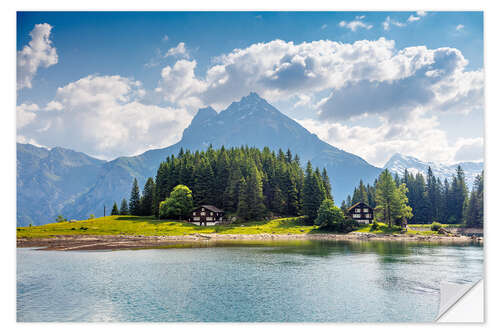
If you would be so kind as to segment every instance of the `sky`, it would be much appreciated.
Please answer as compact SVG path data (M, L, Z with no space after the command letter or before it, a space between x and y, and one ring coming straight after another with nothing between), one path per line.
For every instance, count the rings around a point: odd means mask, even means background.
M219 111L252 92L256 92L281 111L332 145L358 155L376 166L382 166L395 153L414 156L425 161L448 163L483 160L484 128L483 12L17 12L17 141L45 147L62 146L108 160L121 156L129 156L176 143L199 108L210 106Z

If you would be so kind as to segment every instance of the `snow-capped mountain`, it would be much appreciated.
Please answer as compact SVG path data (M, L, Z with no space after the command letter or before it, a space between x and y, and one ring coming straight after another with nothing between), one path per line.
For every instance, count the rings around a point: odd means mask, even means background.
M429 166L430 166L435 176L441 178L442 182L447 177L450 181L456 173L457 166L460 165L464 171L466 182L469 188L472 188L475 176L481 173L484 167L484 162L464 162L456 164L447 164L431 162L425 162L411 156L403 155L398 153L393 155L385 165L384 168L389 169L388 170L401 176L404 175L404 170L406 169L411 173L415 174L419 172L425 175Z

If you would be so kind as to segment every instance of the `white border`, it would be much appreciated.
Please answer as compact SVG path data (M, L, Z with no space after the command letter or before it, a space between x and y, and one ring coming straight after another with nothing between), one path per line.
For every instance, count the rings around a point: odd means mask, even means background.
M422 0L412 3L400 1L361 1L351 0L342 2L313 0L301 1L290 0L286 1L255 0L239 3L233 0L191 1L168 2L144 0L131 2L117 1L89 0L80 3L60 0L23 0L21 1L4 1L1 6L0 17L2 24L0 31L2 44L1 53L1 126L2 186L1 194L2 230L3 269L0 275L2 280L1 323L6 332L13 330L32 332L65 332L69 329L75 332L82 332L87 330L100 331L118 329L122 332L136 332L140 329L162 332L166 330L173 332L184 330L202 330L206 332L252 332L256 330L270 331L283 329L289 332L301 332L309 328L322 332L340 329L344 331L354 332L360 329L386 333L391 332L431 330L452 330L456 332L466 332L494 328L498 331L499 321L497 313L500 305L494 295L500 295L498 284L492 281L499 281L499 266L489 261L490 254L499 253L500 221L490 220L490 212L500 197L500 170L498 148L500 144L499 116L500 108L498 101L500 85L499 78L500 55L498 47L498 36L500 29L500 17L494 1L450 1ZM410 325L406 324L228 324L31 324L16 324L15 319L15 285L15 194L16 184L15 167L16 163L15 150L15 76L16 10L23 10L283 10L327 10L331 11L350 10L402 10L406 11L411 10L484 10L485 37L486 107L485 147L486 151L486 228L485 255L486 261L485 270L486 274L485 289L487 293L485 311L486 325L477 325L449 324L445 325L431 324ZM492 255L492 260L496 260L496 256Z

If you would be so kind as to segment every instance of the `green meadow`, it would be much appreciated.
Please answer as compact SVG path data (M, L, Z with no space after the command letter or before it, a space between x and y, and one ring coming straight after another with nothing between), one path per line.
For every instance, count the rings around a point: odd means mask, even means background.
M227 225L209 226L205 227L185 222L169 220L159 220L153 217L121 216L108 216L99 218L71 222L60 222L37 226L17 228L17 237L24 237L35 238L50 237L60 235L114 235L175 236L202 233L243 234L259 234L263 233L274 234L301 234L308 233L319 228L316 226L309 226L303 225L303 218L299 217L281 218L268 221L260 221L244 222Z

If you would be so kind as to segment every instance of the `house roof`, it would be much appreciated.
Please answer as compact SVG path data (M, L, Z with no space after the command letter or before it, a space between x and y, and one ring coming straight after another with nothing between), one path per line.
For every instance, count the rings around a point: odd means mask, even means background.
M202 207L213 212L222 212L224 211L212 205L202 205L199 207L198 208Z
M350 211L356 207L362 204L369 208L371 208L370 206L363 202L359 202L355 204L349 208L348 209L347 211Z

